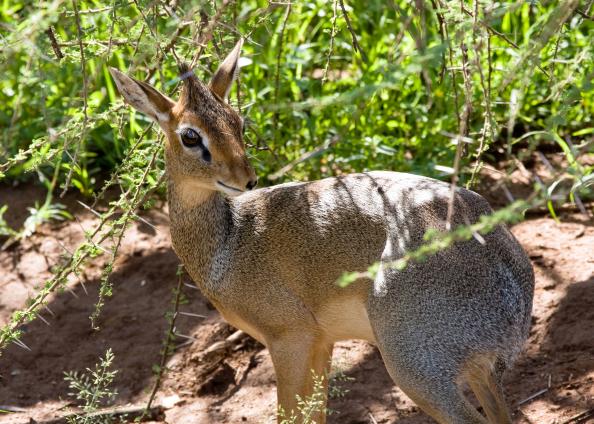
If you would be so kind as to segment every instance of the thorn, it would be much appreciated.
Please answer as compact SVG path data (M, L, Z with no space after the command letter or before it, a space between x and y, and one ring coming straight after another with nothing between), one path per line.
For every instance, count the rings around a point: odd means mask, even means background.
M555 169L554 168L546 157L541 151L538 151L536 152L540 159L548 170L552 173L555 173Z
M151 227L152 229L157 230L158 230L157 227L142 217L137 214L134 214L135 217L139 220Z
M93 213L94 214L98 217L101 218L101 214L100 213L96 211L92 208L84 203L78 200L77 201L78 203L86 209Z
M179 314L192 317L203 318L208 318L204 315L196 314L194 313L184 312L180 311Z
M518 407L528 402L545 393L550 389L546 388L535 393L521 401L516 405Z
M473 236L481 245L485 245L486 243L485 239L483 238L481 234L475 231L474 233L473 231Z
M197 290L201 290L199 288L193 285L189 285L191 284L184 283L184 286Z
M84 291L87 296L89 295L88 291L84 282L77 274L76 276L77 278Z
M71 295L77 299L79 299L79 297L72 289L68 289L68 290Z
M13 406L5 405L0 405L0 410L5 411L17 413L27 412L27 410L23 408Z
M192 340L188 340L184 342L177 345L173 347L173 350L176 350L183 347L190 345L195 341Z
M573 194L574 198L574 202L582 214L589 218L590 217L582 201L577 192L574 192Z
M178 333L174 332L173 334L178 337L184 338L189 340L196 341L197 339L191 336L185 335Z
M56 241L61 248L67 253L72 256L73 256L73 252L66 247L61 241L56 239Z
M12 341L14 343L20 347L31 352L32 350L23 342L19 340L16 339Z
M37 316L37 317L47 325L50 326L50 324L42 315L38 313Z
M513 203L515 200L512 194L504 183L503 183L501 187L505 195L510 203Z
M55 317L55 315L53 311L46 305L44 305L44 309L46 309L51 315Z

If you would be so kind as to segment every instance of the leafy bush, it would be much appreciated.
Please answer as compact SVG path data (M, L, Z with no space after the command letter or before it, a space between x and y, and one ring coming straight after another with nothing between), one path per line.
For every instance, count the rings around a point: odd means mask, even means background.
M47 187L46 216L65 216L52 199L70 189L100 199L110 186L119 185L123 193L101 217L100 224L28 306L0 334L0 346L16 338L19 324L34 317L36 309L74 271L100 253L95 244L113 239L112 258L104 274L102 296L110 296L108 277L124 230L155 192L164 192L161 137L147 118L126 107L118 97L107 67L115 66L175 97L179 84L177 63L189 62L199 77L206 81L240 35L246 39L241 77L230 100L249 120L246 143L263 184L375 169L408 171L470 184L477 180L482 161L508 160L513 166L537 150L560 152L565 158L563 169L541 189L553 212L552 197L562 186L574 201L587 194L593 180L592 167L581 160L592 153L594 98L592 87L594 49L590 3L576 0L532 2L411 2L402 0L266 2L259 0L216 1L118 0L28 2L10 0L0 10L1 79L0 84L0 179L7 181L38 180ZM22 230L11 229L0 219L0 232L13 237Z

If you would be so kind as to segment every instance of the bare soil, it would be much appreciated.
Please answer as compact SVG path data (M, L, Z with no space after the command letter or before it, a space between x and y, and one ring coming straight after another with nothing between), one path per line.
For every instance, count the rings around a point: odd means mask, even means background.
M0 423L25 423L48 420L75 410L77 405L64 380L64 372L92 368L109 346L115 354L117 405L139 405L146 401L154 382L153 365L158 364L167 322L164 315L170 309L178 261L170 246L166 206L141 215L148 223L135 223L127 232L111 280L114 285L114 296L108 299L101 315L99 330L92 330L89 318L94 309L104 258L93 261L79 277L71 279L67 289L53 296L42 315L47 323L39 319L25 326L23 341L30 350L12 344L0 355L0 407L22 408L22 412L0 413ZM560 224L546 216L532 217L511 229L532 258L536 276L536 289L532 329L526 350L507 377L506 387L515 422L523 424L561 424L594 422L594 222L580 213L562 213ZM234 332L187 278L181 310L205 317L179 315L176 330L178 347L168 363L168 370L156 401L167 405L165 422L174 424L193 423L272 423L275 405L275 378L268 351L253 339L245 338L220 354L204 355L204 350ZM433 422L391 381L375 348L365 342L350 341L337 344L334 355L334 364L341 378L336 383L344 395L330 400L330 423L387 423L416 424ZM12 312L24 306L29 295L51 275L51 269L84 238L83 230L93 228L98 219L68 198L67 203L76 215L78 220L43 225L36 234L0 253L0 324L5 324ZM31 186L0 187L0 202L9 204L8 220L18 226L26 217L25 208L42 196L42 190ZM502 199L490 199L497 205Z

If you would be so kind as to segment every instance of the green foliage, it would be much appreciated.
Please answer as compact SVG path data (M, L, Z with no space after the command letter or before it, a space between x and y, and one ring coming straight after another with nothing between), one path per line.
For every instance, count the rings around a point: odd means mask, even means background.
M345 272L337 282L338 286L345 287L361 278L375 279L378 273L388 269L404 270L412 262L423 262L428 257L448 248L457 242L467 241L474 237L480 242L484 243L482 236L491 232L502 223L513 223L521 220L525 211L531 205L527 201L519 200L504 208L494 212L490 215L482 215L476 223L469 225L461 225L450 231L439 231L431 228L425 235L425 243L415 250L407 252L401 257L391 262L377 262L373 264L364 272Z
M536 151L557 152L565 156L551 180L535 184L543 195L537 198L555 214L555 202L569 200L579 204L591 194L593 167L583 160L593 154L594 115L593 72L594 48L590 2L574 0L559 2L445 2L412 2L403 0L266 2L262 0L193 0L169 3L163 0L53 0L42 2L5 0L0 13L0 181L38 180L49 191L46 202L32 209L24 233L30 233L43 220L66 217L64 210L53 200L60 191L75 190L97 203L113 185L120 187L122 195L101 215L99 224L22 311L0 332L0 347L16 339L19 325L33 318L49 294L63 286L69 273L77 272L87 261L107 252L110 258L101 279L100 300L92 316L95 323L104 299L112 294L109 276L125 229L155 193L162 194L164 169L162 138L147 118L123 105L107 69L111 65L150 83L175 98L179 87L177 62L195 62L194 72L206 82L239 36L245 37L243 69L230 101L247 119L246 144L263 184L317 178L354 171L389 169L447 178L470 185L479 180L482 163L503 160L511 164L527 159ZM0 235L17 237L1 217L6 208L0 209ZM433 241L443 245L451 241L445 235Z
M69 383L69 389L74 391L68 394L82 403L83 414L78 414L72 417L67 418L68 424L101 424L114 422L107 415L95 416L90 416L93 412L97 412L100 407L106 402L113 401L117 395L116 391L110 387L118 371L110 371L113 362L114 356L111 349L107 349L104 357L100 359L93 370L87 368L87 373L67 372L65 374L64 380Z
M297 395L297 411L290 411L290 413L282 410L282 407L279 407L279 424L295 424L299 423L306 424L315 424L315 419L320 412L325 413L326 396L324 380L324 376L315 375L312 369L313 379L313 391L311 395L305 398Z
M58 166L61 184L67 183L88 197L94 193L106 172L119 171L117 183L124 184L133 164L123 161L149 119L127 109L124 115L107 67L119 67L175 96L177 75L176 58L189 63L198 52L194 40L210 40L201 16L212 19L218 11L223 25L214 25L213 44L203 51L195 73L207 81L222 55L230 49L236 37L230 26L247 38L244 50L247 65L242 72L239 92L232 95L232 101L250 120L247 140L260 175L271 175L287 163L295 163L279 180L318 178L356 170L393 169L443 177L436 165L450 166L456 149L447 133L457 135L464 102L473 105L468 117L468 131L477 159L493 143L507 140L510 149L518 137L532 130L543 131L548 137L528 137L533 146L568 137L580 137L580 131L593 127L592 65L594 44L591 37L592 22L576 12L586 7L576 1L479 4L474 20L475 5L468 3L463 11L451 2L435 2L437 9L429 9L429 4L381 0L347 2L346 9L362 54L353 51L351 34L338 3L319 0L295 2L291 7L254 0L233 2L221 6L209 1L188 1L171 8L162 2L76 1L78 13L70 2L57 1L34 4L11 0L2 10L2 71L5 76L0 84L0 125L3 129L0 155L6 162L0 168L10 178L25 178L32 169L46 174ZM337 142L314 158L299 162L302 155L335 138ZM157 134L151 129L144 142L157 143ZM53 49L48 27L52 26L59 53ZM463 161L467 165L474 155L468 154Z
M52 204L49 198L41 205L37 202L36 202L34 207L27 208L29 212L29 215L26 219L23 225L23 228L20 233L20 237L29 237L36 229L40 225L51 220L56 220L71 219L72 215L66 210L64 205L58 203Z
M13 237L17 235L17 232L12 229L8 224L3 217L4 213L7 211L8 207L9 206L5 205L0 207L0 236L9 236Z
M280 406L278 414L280 424L293 424L297 423L310 424L314 424L316 415L321 412L328 415L337 412L326 408L326 396L331 399L335 399L343 397L350 391L342 385L354 381L354 378L347 376L342 368L335 366L331 374L328 379L328 391L326 395L325 376L317 375L312 369L313 389L312 394L306 398L296 395L297 405L297 411L286 412Z

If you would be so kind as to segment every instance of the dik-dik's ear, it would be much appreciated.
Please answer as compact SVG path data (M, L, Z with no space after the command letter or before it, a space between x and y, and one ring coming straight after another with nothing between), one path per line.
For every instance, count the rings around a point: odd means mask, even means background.
M227 56L214 75L212 80L209 85L211 90L220 97L226 101L230 90L239 72L239 62L243 41L241 38L235 46L231 53Z
M163 127L171 118L171 110L175 103L169 98L161 93L153 87L145 82L139 81L126 75L114 68L109 68L110 72L116 83L118 90L128 104L129 104L139 111L149 116Z

